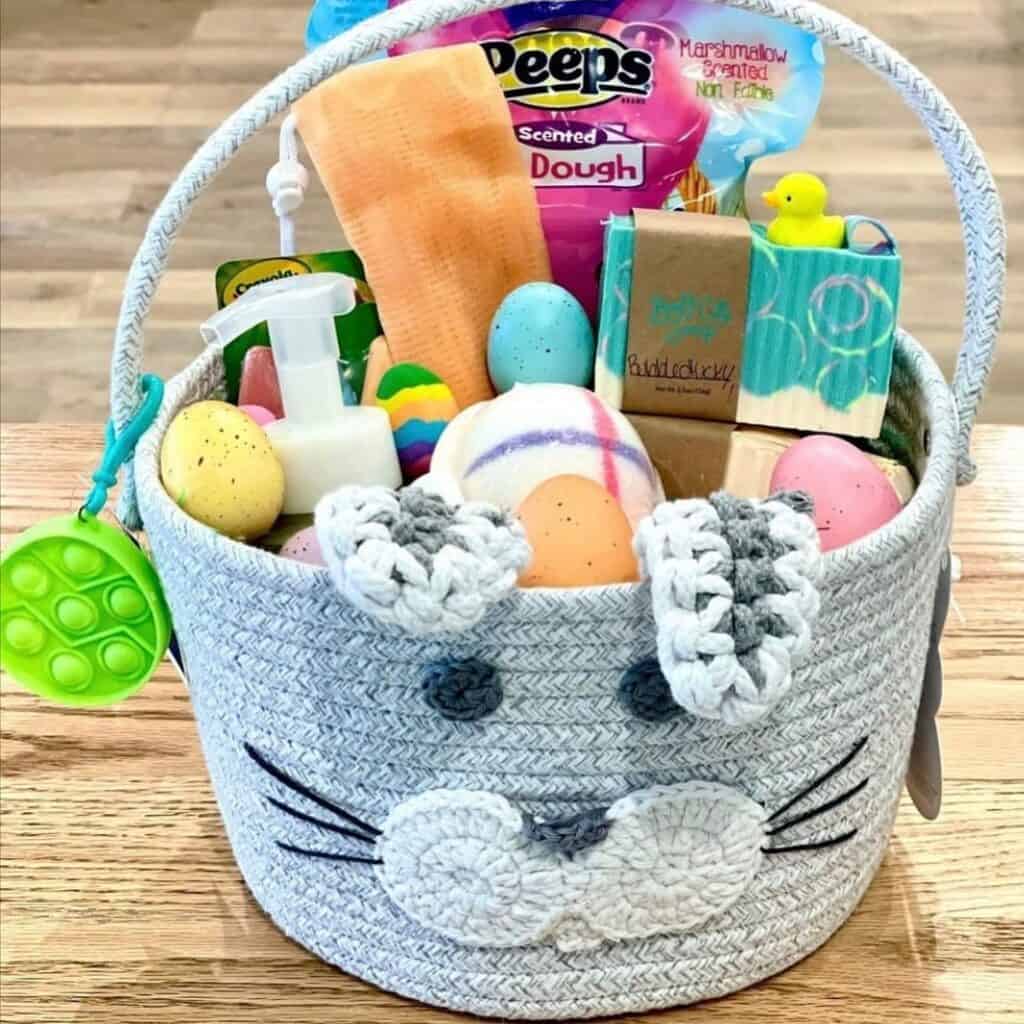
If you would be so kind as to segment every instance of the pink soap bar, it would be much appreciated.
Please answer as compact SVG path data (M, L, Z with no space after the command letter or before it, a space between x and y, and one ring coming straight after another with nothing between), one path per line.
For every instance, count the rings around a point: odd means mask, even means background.
M259 405L245 404L247 405L240 405L239 409L245 413L260 426L265 426L268 422L273 422L278 418L268 409Z
M840 548L878 529L898 514L902 507L900 498L887 477L870 458L849 442L833 436L813 435L799 440L785 451L776 464L770 480L770 491L799 490L808 493L814 500L814 516L823 552Z
M267 346L256 346L248 350L243 361L239 393L238 406L251 405L260 406L271 412L276 419L284 418L284 411L276 369L271 348Z

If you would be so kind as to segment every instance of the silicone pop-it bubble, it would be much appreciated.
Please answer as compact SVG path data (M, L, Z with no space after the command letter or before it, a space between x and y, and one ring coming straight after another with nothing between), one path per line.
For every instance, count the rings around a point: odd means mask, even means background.
M125 698L144 684L164 656L170 634L170 617L155 570L143 552L120 530L91 516L50 519L26 531L5 552L0 565L0 664L24 687L53 701L78 706L110 704Z

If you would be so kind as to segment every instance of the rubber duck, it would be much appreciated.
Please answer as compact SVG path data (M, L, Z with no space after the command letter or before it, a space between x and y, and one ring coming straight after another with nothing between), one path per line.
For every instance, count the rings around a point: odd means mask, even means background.
M795 172L786 175L779 180L771 191L762 194L763 201L780 212L767 227L767 239L779 246L837 248L842 247L845 239L845 226L843 217L825 215L828 198L828 189L821 179L811 173Z

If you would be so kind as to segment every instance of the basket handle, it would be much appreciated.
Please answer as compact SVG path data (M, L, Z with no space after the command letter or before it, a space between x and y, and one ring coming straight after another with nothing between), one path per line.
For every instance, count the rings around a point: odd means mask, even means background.
M949 171L963 227L967 275L965 323L953 385L958 419L958 483L970 482L976 472L969 451L971 431L994 355L1005 278L1006 240L1002 207L991 171L967 126L939 90L905 58L862 27L817 3L797 0L711 0L780 19L812 33L886 77L927 128ZM224 121L189 160L155 211L128 275L114 342L111 385L112 417L119 430L130 420L141 400L143 325L176 235L197 196L238 151L242 144L294 101L339 70L416 33L465 17L513 5L518 0L413 0L363 22L325 44L276 77ZM129 527L138 522L131 471L127 472L121 513Z

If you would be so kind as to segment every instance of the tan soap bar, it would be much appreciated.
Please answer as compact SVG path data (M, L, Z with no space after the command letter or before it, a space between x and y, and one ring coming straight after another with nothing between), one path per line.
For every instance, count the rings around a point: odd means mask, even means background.
M499 304L512 289L531 281L550 281L550 266L534 192L513 129L507 104L482 48L470 44L418 52L345 70L318 86L294 105L299 129L347 238L362 260L394 362L415 362L433 371L448 384L461 408L494 396L486 365L486 343L491 320Z
M380 382L384 375L395 363L386 338L382 334L372 341L368 352L360 405L376 405L376 396Z
M707 421L634 414L626 415L639 434L653 463L660 474L667 499L705 497L717 490L724 490L738 497L765 498L770 494L770 479L777 461L784 451L803 436L793 432ZM910 471L896 461L873 455L868 455L889 479L904 505L916 490Z

